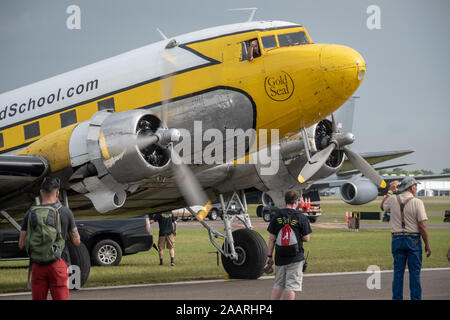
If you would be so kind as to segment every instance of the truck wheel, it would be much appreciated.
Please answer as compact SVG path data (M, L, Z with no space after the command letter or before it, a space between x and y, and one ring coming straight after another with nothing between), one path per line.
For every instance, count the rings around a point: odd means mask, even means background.
M65 243L67 243L70 257L71 265L77 265L80 269L81 273L81 277L80 282L81 288L85 284L89 277L91 264L90 259L89 253L87 248L82 241L80 245L76 247L69 241Z
M311 223L315 223L317 221L317 217L308 217L308 218Z
M109 239L105 239L97 243L92 250L91 257L93 261L96 265L103 266L117 266L120 262L122 258L122 250L119 244L113 240Z
M259 205L256 209L257 216L259 217L263 217L264 206L263 205Z
M263 220L266 222L270 222L271 220L271 212L267 210L265 211L263 211Z
M212 220L213 221L217 219L218 215L218 210L214 208L210 210L209 216L209 220Z
M237 261L226 258L222 253L222 263L225 270L231 278L240 279L257 279L263 274L267 253L267 246L265 241L260 234L255 231L248 229L240 229L233 232L233 237L235 249L238 256Z

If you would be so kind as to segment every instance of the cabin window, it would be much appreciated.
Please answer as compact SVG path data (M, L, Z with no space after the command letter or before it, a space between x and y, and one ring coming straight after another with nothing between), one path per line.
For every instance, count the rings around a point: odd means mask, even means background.
M60 116L61 124L61 128L67 127L68 126L77 122L76 110L74 109L67 112L61 113Z
M262 44L264 49L274 48L278 46L277 45L276 40L274 35L270 35L272 36L266 36L261 38Z
M291 33L284 34L280 34L278 35L278 39L280 46L287 46L303 44L309 44L309 41L306 35L303 31Z
M241 46L242 48L241 62L242 61L248 60L247 59L247 46L246 42L242 42Z
M4 146L4 144L3 133L0 133L0 148L3 148Z
M260 56L261 54L258 41L256 38L244 42L243 41L241 45L242 47L242 52L241 61L251 60ZM251 48L252 42L254 47L252 50Z
M24 132L25 140L40 136L40 129L39 122L35 122L24 126Z
M98 104L98 111L109 109L113 110L115 113L115 106L114 99L113 97L111 98L99 101Z

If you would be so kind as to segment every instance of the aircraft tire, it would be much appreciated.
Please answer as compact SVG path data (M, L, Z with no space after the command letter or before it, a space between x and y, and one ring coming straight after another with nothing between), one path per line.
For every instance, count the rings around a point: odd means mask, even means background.
M263 205L259 205L256 210L257 215L258 217L262 217L263 215L264 207Z
M89 277L91 264L90 260L90 256L87 248L82 241L78 247L74 247L70 242L66 242L68 246L70 256L71 264L79 266L81 273L80 283L81 287L85 284Z
M267 256L267 246L265 241L261 235L255 231L248 229L240 229L233 232L233 237L235 249L238 254L238 260L234 261L227 258L222 254L222 263L225 270L231 278L238 279L257 279L263 274L265 261Z

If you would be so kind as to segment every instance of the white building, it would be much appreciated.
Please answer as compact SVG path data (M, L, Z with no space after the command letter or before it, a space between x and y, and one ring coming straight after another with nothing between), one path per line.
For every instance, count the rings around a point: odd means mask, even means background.
M420 196L450 196L450 181L436 180L419 180L420 184L418 184L418 190L417 195Z

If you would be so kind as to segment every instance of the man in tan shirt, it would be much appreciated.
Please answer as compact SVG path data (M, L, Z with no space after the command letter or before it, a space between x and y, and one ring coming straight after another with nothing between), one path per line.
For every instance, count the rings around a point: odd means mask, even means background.
M403 300L403 283L405 268L407 262L410 278L410 291L412 300L420 300L422 296L420 281L420 274L422 263L422 243L421 238L423 239L428 258L431 254L431 251L429 243L427 230L425 222L427 219L425 208L422 200L415 198L418 182L412 177L405 177L398 188L402 194L388 197L382 206L383 210L391 212L392 252L394 260L393 300Z

